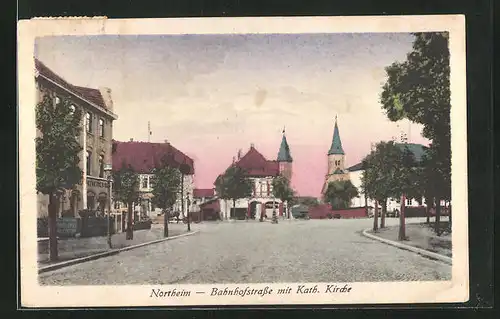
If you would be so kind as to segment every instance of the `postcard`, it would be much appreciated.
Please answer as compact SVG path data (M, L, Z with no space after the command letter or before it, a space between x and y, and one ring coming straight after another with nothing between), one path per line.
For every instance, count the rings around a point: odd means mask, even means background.
M468 245L465 18L460 15L414 16L116 19L103 17L37 18L19 22L18 40L20 233L20 294L22 307L173 306L399 304L462 302L469 300Z

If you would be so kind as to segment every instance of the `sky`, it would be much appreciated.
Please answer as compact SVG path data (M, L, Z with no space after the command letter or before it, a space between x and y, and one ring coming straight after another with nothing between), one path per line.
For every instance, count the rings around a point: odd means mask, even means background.
M292 185L300 196L319 196L327 170L327 155L332 139L335 116L338 116L338 125L348 167L357 164L369 152L372 143L399 137L401 132L409 133L409 141L428 145L428 141L421 136L422 126L406 122L390 122L381 107L379 98L385 78L385 67L396 61L403 61L411 50L413 37L407 33L338 34L195 35L79 36L51 37L38 38L35 44L35 56L67 81L75 85L96 88L102 86L111 88L115 114L119 115L113 129L113 138L122 141L148 141L148 121L151 126L150 142L162 142L167 141L195 160L195 183L197 188L212 188L215 178L227 168L240 149L244 156L251 144L269 160L276 159L284 127L293 159Z

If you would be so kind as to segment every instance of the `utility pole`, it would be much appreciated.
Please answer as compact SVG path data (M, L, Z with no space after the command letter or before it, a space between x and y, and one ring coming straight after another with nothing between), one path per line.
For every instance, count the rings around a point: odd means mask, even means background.
M150 143L150 138L152 134L151 128L150 125L150 121L148 121L148 143Z

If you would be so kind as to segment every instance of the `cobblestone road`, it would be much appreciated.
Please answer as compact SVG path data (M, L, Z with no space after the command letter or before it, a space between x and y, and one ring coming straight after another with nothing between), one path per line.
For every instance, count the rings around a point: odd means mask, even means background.
M333 282L437 280L451 280L451 266L363 237L360 231L371 226L372 219L362 220L332 220L280 221L279 225L249 221L199 224L193 225L193 230L200 229L200 233L194 235L136 249L112 256L46 273L40 275L40 284L73 285L89 285L154 284L223 283L294 282ZM388 225L397 224L397 219L388 219Z

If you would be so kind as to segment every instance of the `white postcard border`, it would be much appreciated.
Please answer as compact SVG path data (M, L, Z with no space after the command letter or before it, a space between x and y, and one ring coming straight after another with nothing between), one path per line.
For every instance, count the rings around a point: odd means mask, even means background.
M465 19L463 15L440 15L436 16L291 17L143 19L69 18L43 18L20 21L18 27L19 143L19 197L21 296L21 306L30 307L140 306L263 305L276 304L357 304L463 302L469 299L468 256L467 136L466 109ZM226 284L149 286L39 286L37 276L37 266L36 215L37 207L35 167L35 119L34 42L36 37L74 35L205 34L260 33L297 33L420 32L448 31L450 36L451 92L451 116L453 227L452 238L453 265L451 281L423 282L311 283ZM353 289L348 293L290 294L285 298L276 294L267 294L263 297L253 296L228 296L210 297L212 287L244 289L248 286L254 289L266 287L275 290L289 286L295 289L302 284L310 287L317 285L323 292L327 285L348 286ZM169 290L174 289L191 291L190 297L151 297L153 289ZM204 290L206 294L195 294Z

